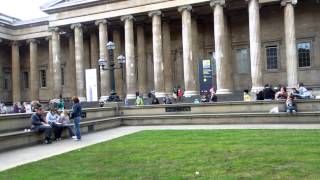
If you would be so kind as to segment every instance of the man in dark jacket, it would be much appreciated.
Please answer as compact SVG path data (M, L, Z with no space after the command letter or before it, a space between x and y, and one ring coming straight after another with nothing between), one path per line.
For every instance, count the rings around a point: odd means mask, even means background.
M45 136L45 142L46 144L50 144L51 142L51 137L52 129L50 125L48 123L43 117L43 109L40 107L34 110L37 111L31 116L32 124L32 125L31 129L37 132L44 132Z
M274 99L275 93L273 89L268 85L270 84L266 84L264 87L263 92L264 100L270 100Z

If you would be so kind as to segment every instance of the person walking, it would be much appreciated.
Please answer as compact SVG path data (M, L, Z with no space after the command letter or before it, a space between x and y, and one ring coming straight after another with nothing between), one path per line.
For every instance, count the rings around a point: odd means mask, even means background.
M73 105L71 113L71 120L73 117L74 121L75 130L77 138L75 140L79 141L81 140L80 123L81 119L82 109L79 99L79 98L74 96L73 98L72 96L73 104Z

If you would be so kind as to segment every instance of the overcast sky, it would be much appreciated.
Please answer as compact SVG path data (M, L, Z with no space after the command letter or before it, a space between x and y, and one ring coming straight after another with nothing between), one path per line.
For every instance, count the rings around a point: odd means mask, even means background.
M40 10L40 6L51 0L0 0L0 12L4 14L18 18L24 20L28 20L36 18L48 16Z

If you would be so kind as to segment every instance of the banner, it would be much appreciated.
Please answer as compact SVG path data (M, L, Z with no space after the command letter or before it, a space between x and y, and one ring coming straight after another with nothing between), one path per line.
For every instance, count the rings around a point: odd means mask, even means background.
M87 102L98 101L98 97L97 74L97 70L95 69L86 69L86 94Z

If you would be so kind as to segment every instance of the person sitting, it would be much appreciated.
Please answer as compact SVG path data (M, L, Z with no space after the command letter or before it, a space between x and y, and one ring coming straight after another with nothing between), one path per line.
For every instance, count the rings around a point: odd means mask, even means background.
M13 107L13 113L19 113L20 111L20 107L19 109L18 103L15 103Z
M210 95L209 97L208 92L205 92L201 97L201 102L210 102Z
M31 129L37 132L44 132L45 136L44 142L47 144L50 144L51 142L52 127L49 125L47 121L43 118L43 114L44 112L42 108L40 107L36 109L35 108L35 113L31 116L32 124Z
M31 104L31 111L34 112L35 112L36 109L42 107L42 105L38 102L40 101L32 101Z
M60 97L58 104L57 102L57 106L58 110L63 111L64 109L65 104L64 106L64 101L61 94Z
M256 95L256 100L264 100L264 98L263 91L259 91Z
M294 93L293 92L293 96L299 99L308 99L312 97L312 96L311 92L307 90L307 89L304 85L303 83L299 83L298 86L298 91Z
M160 104L159 101L159 99L154 95L152 95L151 100L151 104Z
M216 91L214 87L213 87L209 90L210 92L210 101L213 102L217 102L218 98L217 99Z
M281 86L280 88L280 92L279 90L275 95L275 99L278 100L283 100L287 99L288 94L287 93L286 87L285 86Z
M138 94L137 93L136 100L135 104L138 106L143 106L144 105L144 101L142 96Z
M244 101L251 101L251 97L249 93L249 90L247 89L243 91L245 92L244 93L243 97Z
M61 114L58 122L61 123L63 128L67 128L69 133L69 136L74 139L76 139L75 132L74 134L73 127L74 126L71 122L70 124L70 120L68 115L68 111L66 110L64 110Z
M61 140L61 135L63 127L61 123L58 122L60 117L58 113L58 110L55 108L51 108L50 112L47 113L46 118L47 121L53 129L55 138L54 140L58 141Z
M172 102L169 96L167 95L163 98L164 104L172 104Z
M183 97L184 91L183 93L183 89L179 86L178 85L177 94L177 98L178 102L181 102Z
M108 98L108 102L116 102L120 101L119 95L118 97L117 94L114 90L112 90L109 97Z
M287 95L286 106L286 112L289 113L296 113L297 111L296 103L295 105L293 98L294 100L294 97L291 93L288 97Z
M263 93L264 100L270 100L274 99L275 92L274 91L269 85L270 84L267 84L264 86Z

